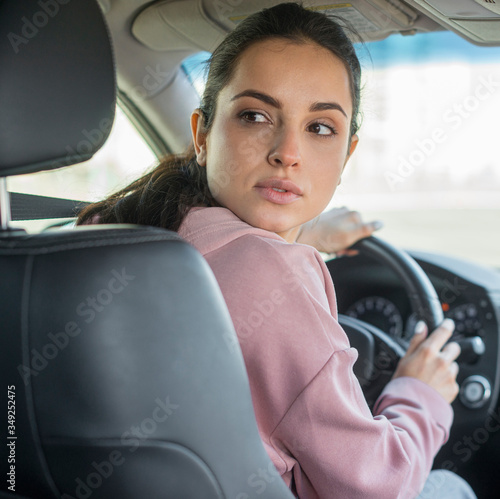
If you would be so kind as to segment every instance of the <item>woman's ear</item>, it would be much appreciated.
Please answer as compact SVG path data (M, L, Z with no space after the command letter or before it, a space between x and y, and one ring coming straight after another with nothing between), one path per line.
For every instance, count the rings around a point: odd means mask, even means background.
M207 140L207 133L205 132L204 121L203 115L200 109L195 109L192 114L190 123L197 162L200 166L206 166L207 150L206 152Z
M351 137L349 145L349 150L342 168L342 174L348 161L355 150L359 141L359 137L355 134ZM340 185L341 181L341 176L339 179L338 185Z
M349 149L344 165L345 168L345 165L355 150L357 146L359 141L359 136L358 138L357 134L355 134L351 136Z

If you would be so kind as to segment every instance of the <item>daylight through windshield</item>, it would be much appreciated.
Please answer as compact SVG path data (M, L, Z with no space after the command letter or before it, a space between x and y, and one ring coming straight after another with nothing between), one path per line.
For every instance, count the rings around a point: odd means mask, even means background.
M382 237L402 247L444 252L500 268L500 169L498 163L498 110L500 106L500 48L475 47L451 32L440 32L409 37L395 36L381 42L373 43L360 50L365 78L362 106L364 119L360 132L360 144L346 170L342 183L333 200L333 205L343 204L361 211L366 218L379 218L385 222L385 228L379 233Z
M405 249L419 249L443 252L474 260L479 263L500 268L500 169L498 163L498 110L500 106L500 48L476 47L450 32L438 32L404 37L397 34L385 40L357 47L365 75L362 99L363 122L359 134L361 141L343 176L342 183L331 202L330 207L345 205L362 213L365 219L377 218L385 222L385 227L378 235ZM200 53L185 61L184 67L200 95L203 90L203 62L210 54Z

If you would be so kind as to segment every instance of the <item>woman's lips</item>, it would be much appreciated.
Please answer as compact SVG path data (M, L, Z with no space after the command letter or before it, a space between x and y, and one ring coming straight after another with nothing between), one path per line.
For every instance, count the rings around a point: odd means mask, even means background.
M255 188L260 195L267 200L276 204L289 204L299 199L302 195L302 190L295 184L289 180L275 178L271 178L258 183Z

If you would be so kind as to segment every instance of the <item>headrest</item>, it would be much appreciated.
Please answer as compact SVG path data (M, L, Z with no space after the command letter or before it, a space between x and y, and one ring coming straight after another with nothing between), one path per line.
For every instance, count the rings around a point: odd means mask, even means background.
M109 33L99 6L94 0L1 0L0 8L0 176L28 173L65 166L90 159L106 140L114 118L116 95L115 71Z

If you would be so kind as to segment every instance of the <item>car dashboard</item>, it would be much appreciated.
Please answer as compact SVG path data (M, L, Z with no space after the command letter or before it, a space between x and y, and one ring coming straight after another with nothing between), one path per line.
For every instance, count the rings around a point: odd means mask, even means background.
M417 261L429 278L437 293L445 316L455 320L454 339L479 337L484 343L484 353L470 362L459 363L460 370L457 379L461 390L453 405L455 416L449 439L435 459L435 467L451 469L458 472L473 482L476 489L481 489L483 483L491 484L492 479L500 483L500 479L494 470L500 458L500 412L498 401L500 375L499 371L500 295L500 272L452 257L430 253L413 251L408 253ZM405 287L395 273L370 257L362 254L352 257L342 257L326 262L335 285L339 313L356 318L374 325L391 336L405 348L408 344L418 319L411 307ZM490 497L486 491L477 497Z

